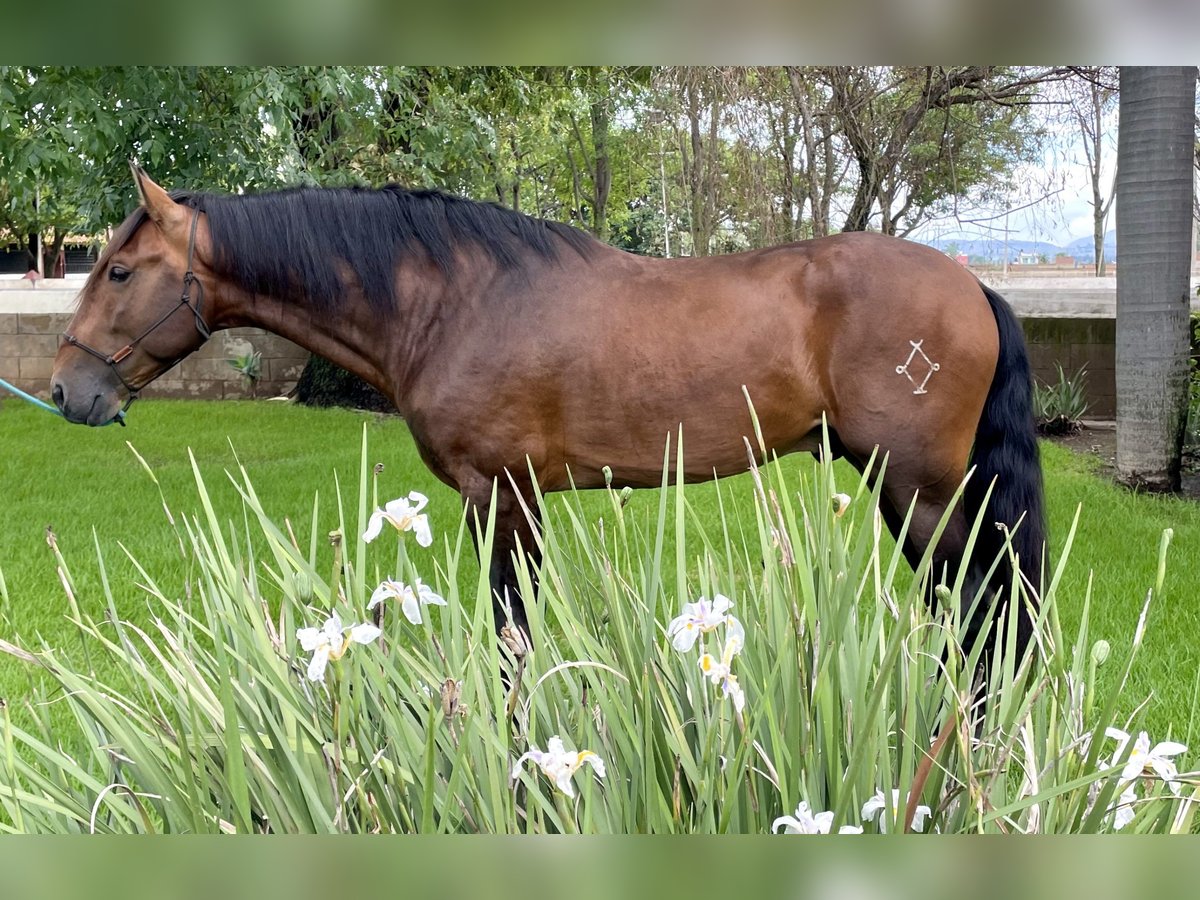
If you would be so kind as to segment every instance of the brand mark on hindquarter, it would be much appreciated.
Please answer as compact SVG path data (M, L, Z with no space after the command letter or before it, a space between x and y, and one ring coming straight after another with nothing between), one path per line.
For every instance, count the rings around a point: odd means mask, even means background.
M925 387L933 373L940 370L940 364L932 361L922 349L923 339L919 341L909 341L912 348L904 363L896 367L896 373L907 377L914 386L913 394L918 395L927 394ZM918 355L927 367L924 376L919 382L910 369ZM917 369L921 368L919 363Z

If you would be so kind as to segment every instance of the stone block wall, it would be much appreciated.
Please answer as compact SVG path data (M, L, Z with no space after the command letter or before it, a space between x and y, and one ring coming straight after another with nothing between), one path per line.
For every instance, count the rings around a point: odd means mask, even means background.
M227 361L255 349L262 354L262 376L256 388L257 397L272 397L289 392L294 386L309 356L308 352L283 338L255 328L239 328L217 333L199 350L166 373L144 391L144 396L216 399L249 397L250 393L239 374ZM60 336L71 317L70 313L23 313L0 313L0 377L22 389L45 399L49 396L49 379Z

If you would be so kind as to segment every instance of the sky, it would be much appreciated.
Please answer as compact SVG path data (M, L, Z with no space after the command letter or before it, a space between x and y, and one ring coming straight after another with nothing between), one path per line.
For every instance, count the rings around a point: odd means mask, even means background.
M1093 233L1090 174L1080 136L1076 125L1047 123L1050 134L1038 163L1020 165L1014 172L1015 190L1008 195L1007 227L1010 239L1045 241L1062 247L1081 237L1091 237ZM1005 239L1006 213L1004 202L984 207L960 206L957 217L946 217L924 224L909 237L916 239ZM1115 109L1109 120L1102 156L1101 183L1106 194L1111 193L1115 171L1117 131L1117 119ZM1115 202L1108 213L1107 231L1115 230Z

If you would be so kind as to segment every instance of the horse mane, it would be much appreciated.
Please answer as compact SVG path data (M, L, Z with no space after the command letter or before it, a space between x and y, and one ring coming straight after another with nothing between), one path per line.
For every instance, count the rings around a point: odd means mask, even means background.
M371 307L381 312L394 308L394 272L399 263L424 257L445 273L452 273L457 250L465 246L485 254L506 271L520 270L534 259L556 260L563 245L585 256L595 242L584 232L564 224L534 218L492 203L478 202L434 190L410 190L393 184L380 189L303 187L250 195L199 194L177 199L206 212L217 269L244 289L263 295L286 296L301 291L319 312L335 310L345 292L348 266Z
M586 257L597 244L587 233L566 224L535 218L493 203L474 201L437 190L409 189L392 184L379 189L299 187L255 194L227 195L179 191L170 192L176 202L202 210L206 215L218 272L252 293L284 297L302 292L319 312L335 311L346 291L345 279L347 266L373 309L383 312L394 308L394 271L400 263L424 257L443 272L452 273L457 250L465 246L481 251L506 271L519 271L534 260L556 260L564 246ZM93 271L92 278L148 217L141 207L119 225Z

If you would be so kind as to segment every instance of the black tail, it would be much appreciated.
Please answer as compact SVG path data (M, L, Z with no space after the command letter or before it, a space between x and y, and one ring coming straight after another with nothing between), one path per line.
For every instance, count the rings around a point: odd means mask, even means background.
M970 522L980 513L987 490L995 481L983 518L975 548L973 567L980 577L1005 546L1005 534L992 523L1003 523L1012 533L1012 546L1019 558L1020 570L1038 588L1046 536L1043 484L1032 404L1032 375L1021 327L1007 302L988 287L981 285L998 325L999 353L995 373L977 429L972 461L975 471L965 489L965 510ZM1022 655L1032 635L1032 621L1023 608L1018 617L1017 648ZM1013 573L1006 553L991 584L1007 596ZM978 617L968 636L984 623Z

